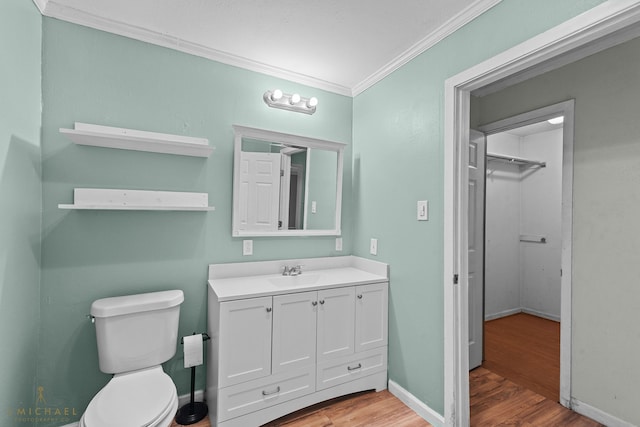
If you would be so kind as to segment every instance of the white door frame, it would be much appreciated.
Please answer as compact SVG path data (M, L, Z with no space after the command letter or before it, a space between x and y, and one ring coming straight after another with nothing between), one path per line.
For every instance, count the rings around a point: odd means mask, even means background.
M562 233L561 252L561 307L560 314L561 318L560 343L560 403L566 407L570 407L571 389L571 332L572 258L573 178L574 109L575 105L575 99L566 101L520 114L479 127L479 130L487 136L517 128L559 116L564 116L562 143L561 226Z
M640 2L636 0L609 0L576 17L452 77L445 82L444 155L444 313L444 415L446 426L469 426L468 337L468 263L466 250L468 245L467 173L470 100L470 93L499 81L522 81L533 76L569 63L621 42L633 38L636 24L640 23Z

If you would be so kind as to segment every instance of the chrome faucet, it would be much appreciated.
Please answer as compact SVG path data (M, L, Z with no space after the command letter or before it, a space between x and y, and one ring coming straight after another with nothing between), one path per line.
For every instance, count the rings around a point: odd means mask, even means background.
M296 276L302 274L302 265L290 266L286 266L285 264L282 275L285 276Z
M292 276L296 276L302 274L302 265L298 265L296 266L291 268L290 271L290 275Z

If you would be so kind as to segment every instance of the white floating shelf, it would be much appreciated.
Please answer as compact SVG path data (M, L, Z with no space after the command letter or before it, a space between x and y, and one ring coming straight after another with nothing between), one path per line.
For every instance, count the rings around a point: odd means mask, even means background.
M64 134L75 144L130 150L200 157L209 157L213 150L209 143L208 139L151 132L82 123L76 122L73 129L60 128L60 132Z
M214 207L208 206L208 193L161 191L132 190L118 189L74 188L74 204L59 204L58 209L93 210L143 210L166 211L214 211Z

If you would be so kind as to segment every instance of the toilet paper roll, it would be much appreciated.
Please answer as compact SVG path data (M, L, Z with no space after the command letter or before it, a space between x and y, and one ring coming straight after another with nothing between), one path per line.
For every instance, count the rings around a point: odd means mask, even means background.
M184 365L185 368L189 368L195 366L201 365L203 362L203 339L202 334L197 334L183 337Z

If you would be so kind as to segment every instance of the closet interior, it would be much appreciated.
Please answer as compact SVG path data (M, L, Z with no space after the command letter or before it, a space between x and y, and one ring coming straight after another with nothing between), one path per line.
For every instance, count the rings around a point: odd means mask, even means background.
M498 344L492 334L503 340L509 327L521 331L521 313L554 322L550 327L558 332L551 333L549 355L553 360L552 366L557 366L545 381L551 383L557 394L559 387L559 335L561 283L561 241L562 169L563 131L561 125L555 126L544 122L487 136L486 148L484 302L485 336L484 358L486 363L495 364L494 355L505 353L504 348L497 352L490 346ZM534 382L541 382L537 369L526 364L541 360L541 344L532 340L530 346L526 348L526 336L534 337L538 331L530 330L525 333L525 347L520 347L506 361L514 365L506 368L504 375L527 376L518 372L531 370ZM511 344L506 340L507 346L516 347L515 338ZM515 382L527 380L522 378L509 378ZM537 328L538 321L533 320L531 328Z

